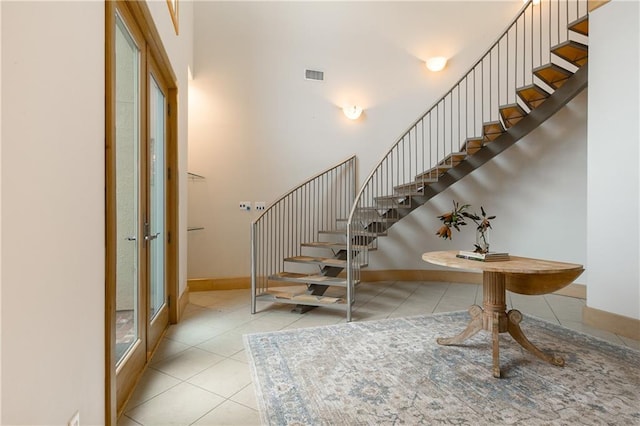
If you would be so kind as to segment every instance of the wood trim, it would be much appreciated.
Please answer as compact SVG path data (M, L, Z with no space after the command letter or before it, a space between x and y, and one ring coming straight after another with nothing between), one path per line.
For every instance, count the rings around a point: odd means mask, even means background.
M111 130L115 121L115 104L113 95L115 88L115 73L111 71L114 65L115 39L115 3L106 0L105 5L105 178L107 187L105 191L105 327L105 422L107 426L116 425L117 421L116 379L115 359L116 335L114 319L116 315L116 231L116 192L109 190L109 182L115 181L115 154L114 150L115 132Z
M188 286L187 286L184 291L179 298L177 303L178 307L177 313L177 317L176 321L179 322L183 316L188 304L189 304L189 296L190 290Z
M120 3L125 3L134 17L144 35L152 56L158 61L158 66L162 73L164 78L173 83L173 87L178 87L177 79L172 67L171 62L162 43L162 39L154 24L153 18L146 2L142 1L130 1L116 0Z
M369 282L392 281L416 281L439 282L448 282L478 284L482 284L482 274L472 272L441 270L383 270L369 271L361 271L361 275L362 281ZM201 278L188 280L187 290L194 292L205 291L240 289L246 289L250 288L250 277L239 277L235 278ZM572 297L586 299L586 286L579 284L573 283L562 289L553 293ZM297 283L291 283L281 282L277 286L300 285Z
M640 319L636 319L586 306L582 310L582 319L584 323L593 327L636 340L640 340Z
M189 279L187 286L188 290L192 292L206 291L243 289L247 289L251 287L251 282L250 277L239 277L237 278L211 278Z
M611 0L588 0L588 11L591 12L607 3L611 2L609 1Z
M180 240L179 217L179 182L178 163L179 159L178 148L178 90L170 85L168 96L168 104L170 113L168 116L168 127L167 156L166 160L168 169L167 189L167 198L168 208L167 231L170 236L167 246L167 264L166 268L168 287L168 297L171 302L176 301L179 293L179 254ZM169 310L169 322L174 325L179 321L180 315L180 305L177 303L170 303Z
M176 35L179 35L179 0L167 0L167 3L169 11L174 27Z
M127 364L127 368L121 371L116 371L116 376L118 376L118 383L124 388L117 389L114 382L114 390L116 394L116 416L120 417L123 412L126 402L130 397L144 370L147 353L145 347L147 343L139 339L122 362L121 365ZM106 413L108 417L111 413ZM111 424L116 426L116 423Z

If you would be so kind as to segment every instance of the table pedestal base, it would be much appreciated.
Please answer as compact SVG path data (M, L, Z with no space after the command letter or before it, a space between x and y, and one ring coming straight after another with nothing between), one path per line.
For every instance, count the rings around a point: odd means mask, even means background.
M437 343L441 345L455 345L463 342L484 329L491 332L492 336L493 358L493 376L497 378L501 377L499 361L499 334L507 332L523 347L539 358L556 366L564 366L564 359L558 356L550 355L543 352L527 339L519 325L522 319L522 314L516 309L506 312L506 299L505 276L501 273L484 271L483 276L483 307L472 305L469 309L471 320L463 332L455 336L447 338L438 338Z

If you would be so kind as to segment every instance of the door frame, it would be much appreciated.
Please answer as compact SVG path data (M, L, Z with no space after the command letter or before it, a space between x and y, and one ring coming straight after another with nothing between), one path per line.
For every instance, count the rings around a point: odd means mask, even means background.
M154 58L160 75L168 86L167 101L168 109L167 122L166 159L167 163L166 198L167 229L166 264L167 295L169 315L169 323L176 323L179 318L178 293L179 289L178 274L179 261L178 194L179 183L178 174L178 131L177 106L178 86L176 77L146 2L117 0L105 0L105 7L105 240L106 244L105 251L105 425L115 425L125 403L147 364L153 349L147 353L140 370L130 381L131 385L125 391L126 396L118 401L116 390L115 320L116 310L116 242L115 143L115 17L116 11L131 18L127 25L134 25L143 36L147 54Z

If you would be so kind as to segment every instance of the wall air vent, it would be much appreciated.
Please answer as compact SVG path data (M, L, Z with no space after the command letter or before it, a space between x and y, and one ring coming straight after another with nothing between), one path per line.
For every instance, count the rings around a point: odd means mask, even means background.
M323 81L324 79L324 72L315 70L311 70L307 69L308 70L305 70L305 80Z

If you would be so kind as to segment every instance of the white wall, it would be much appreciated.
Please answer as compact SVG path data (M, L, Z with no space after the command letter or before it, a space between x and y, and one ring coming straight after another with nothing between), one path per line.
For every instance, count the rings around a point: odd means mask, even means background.
M588 266L590 273L590 285L588 289L587 306L622 315L640 320L640 240L639 236L640 168L639 130L640 104L640 62L640 4L636 1L615 0L595 10L590 17L589 101L588 202Z
M255 213L240 212L238 201L272 201L307 178L357 153L361 181L406 128L448 90L496 38L523 5L518 1L493 2L196 2L195 9L194 80L190 83L189 166L191 172L206 176L206 181L190 183L189 225L204 226L206 230L189 233L188 277L249 277L249 228ZM444 55L452 58L446 71L437 75L427 71L422 61L431 55ZM352 123L342 115L341 108L345 103L356 103L365 108L364 118ZM304 81L304 72L307 68L325 71L325 82ZM403 251L398 258L409 256Z
M1 424L66 424L76 410L80 411L81 424L104 424L104 268L104 2L1 2L2 86L1 229L1 317L2 371ZM175 37L165 1L152 1L149 6L177 75L179 88L179 166L181 175L180 226L186 230L187 66L191 59L193 9L191 1L180 1L180 37ZM179 263L181 291L186 287L186 231L182 237Z
M66 424L77 409L83 425L104 423L104 48L104 4L96 2L2 2L2 130L2 307L2 424Z

